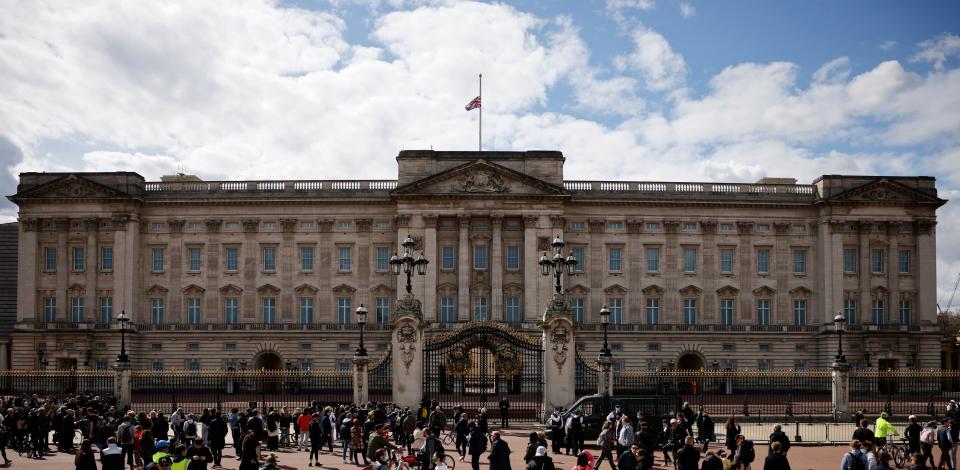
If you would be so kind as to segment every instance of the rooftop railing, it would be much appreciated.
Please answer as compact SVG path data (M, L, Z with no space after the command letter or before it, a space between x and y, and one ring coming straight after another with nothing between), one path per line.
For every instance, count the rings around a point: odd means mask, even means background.
M147 193L230 193L237 192L260 193L338 191L350 191L365 190L380 191L391 190L397 187L397 180L282 180L278 181L208 181L186 182L147 182L144 188Z
M597 191L612 192L659 193L709 194L787 195L796 196L808 196L812 197L817 195L815 185L797 184L765 184L731 183L670 182L634 182L612 181L564 181L564 188L568 191L576 192Z

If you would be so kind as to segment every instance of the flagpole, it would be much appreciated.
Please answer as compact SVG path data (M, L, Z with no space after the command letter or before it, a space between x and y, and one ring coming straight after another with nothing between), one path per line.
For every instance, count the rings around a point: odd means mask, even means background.
M479 76L479 91L478 95L480 98L480 110L479 114L478 131L478 152L482 152L482 111L483 107L482 96L482 72Z

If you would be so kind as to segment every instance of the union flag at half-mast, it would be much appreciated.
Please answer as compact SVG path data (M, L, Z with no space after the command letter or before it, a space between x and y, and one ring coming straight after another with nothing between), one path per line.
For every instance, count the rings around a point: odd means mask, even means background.
M465 106L465 110L469 111L477 108L481 108L481 98L482 97L478 96L473 99Z

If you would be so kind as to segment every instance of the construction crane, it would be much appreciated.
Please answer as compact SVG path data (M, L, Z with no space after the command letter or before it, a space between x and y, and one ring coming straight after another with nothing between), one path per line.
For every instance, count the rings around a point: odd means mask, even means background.
M940 314L949 313L953 302L957 292L958 288L960 288L960 273L958 273L952 292L947 303L946 309L940 309ZM939 302L938 307L939 309Z

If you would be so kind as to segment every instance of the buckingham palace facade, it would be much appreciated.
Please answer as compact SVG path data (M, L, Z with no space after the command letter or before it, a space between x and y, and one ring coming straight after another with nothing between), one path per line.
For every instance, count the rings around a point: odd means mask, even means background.
M132 318L125 343L135 369L291 368L347 369L358 339L355 310L361 303L369 309L366 340L372 356L388 348L390 315L406 281L390 272L389 260L408 236L415 241L414 253L430 260L426 274L413 280L413 294L422 301L428 336L477 319L504 322L523 334L539 335L538 323L552 295L553 278L541 275L538 260L558 235L578 262L575 274L563 278L563 289L577 325L577 348L591 357L600 349L599 309L608 306L615 371L678 368L816 369L830 366L837 347L832 318L841 312L849 321L844 350L853 367L939 368L940 337L936 322L936 210L941 204L933 177L823 176L808 184L769 178L756 183L694 183L563 180L564 157L559 151L451 152L400 151L397 180L204 181L184 174L149 183L136 173L23 173L13 200L19 207L19 274L16 323L4 363L12 368L102 369L111 365L119 349L120 333L114 318L122 311Z

